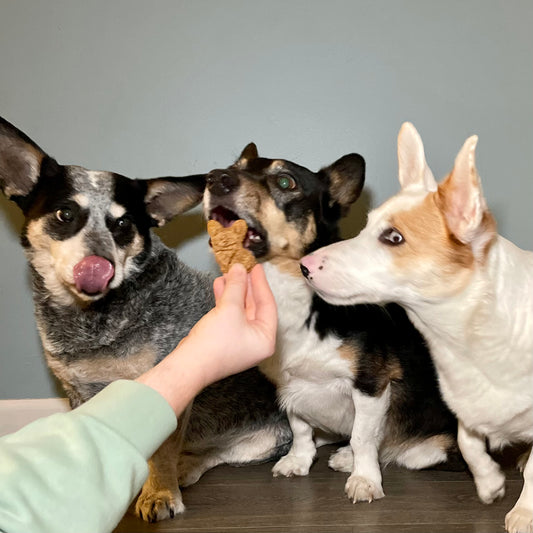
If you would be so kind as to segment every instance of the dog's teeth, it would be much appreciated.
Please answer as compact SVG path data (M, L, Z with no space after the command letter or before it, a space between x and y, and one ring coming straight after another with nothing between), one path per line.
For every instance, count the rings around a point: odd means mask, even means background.
M249 237L250 240L256 243L261 241L262 239L260 235L258 234L251 234Z

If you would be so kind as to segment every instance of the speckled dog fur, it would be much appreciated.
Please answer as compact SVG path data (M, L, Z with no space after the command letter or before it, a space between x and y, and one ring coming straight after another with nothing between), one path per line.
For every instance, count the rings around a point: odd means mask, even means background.
M189 268L150 231L153 226L162 224L201 201L206 176L134 180L109 172L90 171L80 167L59 165L23 133L0 118L0 187L6 196L18 204L26 217L21 239L31 270L36 319L48 365L63 385L73 407L87 400L112 380L136 377L159 361L174 348L196 322L214 305L211 277ZM180 423L177 432L167 440L150 461L150 475L136 503L136 514L149 522L171 517L184 510L179 484L192 484L209 468L221 463L245 464L279 457L291 440L291 433L285 416L277 408L274 387L255 368L215 384L199 395ZM84 265L109 268L113 272L109 280L83 270ZM98 286L94 289L78 279L81 264L82 276L96 276Z

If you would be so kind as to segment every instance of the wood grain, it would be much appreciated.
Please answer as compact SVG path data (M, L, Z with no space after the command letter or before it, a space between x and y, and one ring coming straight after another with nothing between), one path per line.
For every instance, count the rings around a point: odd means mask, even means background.
M411 471L395 467L387 467L383 472L385 498L376 502L352 504L344 494L344 485L347 475L330 470L327 466L327 457L336 447L329 446L319 449L318 459L306 478L273 478L271 474L272 463L240 468L225 466L218 467L209 472L195 485L183 490L184 501L187 508L184 514L174 519L155 524L146 524L128 513L116 529L114 533L175 532L216 533L232 532L343 533L502 533L505 514L512 508L521 490L522 480L520 473L509 464L516 456L499 458L504 465L507 476L507 493L503 500L489 506L483 505L477 498L473 481L468 472L427 471Z

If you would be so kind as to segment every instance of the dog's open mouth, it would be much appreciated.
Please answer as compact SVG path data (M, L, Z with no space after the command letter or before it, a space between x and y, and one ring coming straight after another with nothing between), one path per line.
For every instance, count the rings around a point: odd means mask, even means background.
M246 218L240 216L236 213L222 206L218 206L210 212L209 218L215 220L225 227L229 227L237 220L241 218L245 220L248 226L248 229L243 242L243 247L250 250L257 256L256 248L264 243L265 239L264 235L258 230L252 226Z

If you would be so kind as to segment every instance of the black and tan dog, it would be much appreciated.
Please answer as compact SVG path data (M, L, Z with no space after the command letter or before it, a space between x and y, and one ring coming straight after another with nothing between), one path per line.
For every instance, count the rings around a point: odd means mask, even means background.
M189 268L151 232L151 226L162 225L178 214L200 202L204 191L205 175L136 181L110 172L91 171L77 166L61 166L25 135L5 120L0 119L0 187L6 196L18 204L26 217L21 239L31 270L36 318L48 365L64 386L72 406L79 405L112 381L121 378L134 378L158 362L176 346L198 319L213 306L212 279ZM278 458L292 438L286 418L277 408L275 389L256 368L217 383L207 389L195 400L189 419L156 453L150 462L150 475L136 503L136 513L145 520L154 521L170 517L184 509L178 482L192 484L207 469L224 462L240 464ZM183 453L177 454L181 444Z
M364 305L341 307L327 304L314 294L301 274L299 260L306 253L339 239L338 222L359 195L363 186L365 166L363 158L356 154L347 155L316 173L289 161L259 157L255 145L249 144L232 167L208 173L204 205L205 216L228 226L238 219L245 219L249 229L243 244L262 262L278 305L279 324L276 355L261 365L262 371L277 385L280 404L286 410L293 433L293 443L289 452L273 468L274 475L307 475L316 454L316 446L324 442L324 437L332 441L350 439L350 445L339 449L330 459L330 467L351 473L344 489L352 501L370 501L383 497L380 463L394 462L409 468L418 469L458 459L455 441L457 422L440 397L435 371L423 338L408 320L404 311L397 305L378 306Z

